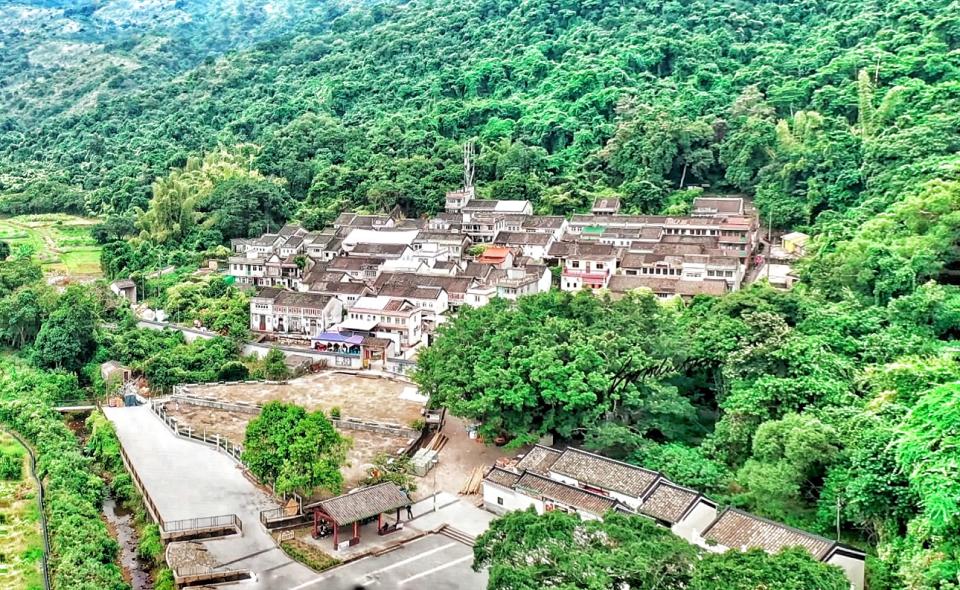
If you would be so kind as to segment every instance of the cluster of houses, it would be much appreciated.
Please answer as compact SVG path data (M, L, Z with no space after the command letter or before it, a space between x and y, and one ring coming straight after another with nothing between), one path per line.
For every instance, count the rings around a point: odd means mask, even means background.
M799 546L809 551L814 558L843 569L853 590L863 590L865 556L863 552L831 540L732 508L718 509L718 504L697 491L677 485L659 473L571 447L562 451L549 447L536 445L516 463L490 469L482 484L485 509L498 514L532 507L539 513L558 510L579 514L582 519L602 519L609 511L619 511L648 517L688 541L712 552L758 548L773 553L787 547Z
M251 302L250 329L317 349L378 358L382 353L409 359L450 312L464 305L480 307L496 297L510 299L549 290L555 284L552 268L557 269L560 289L610 292L615 298L635 289L649 289L660 298L689 297L699 294L717 295L740 288L756 245L758 223L741 198L700 198L694 202L691 215L683 217L620 215L618 198L598 199L590 213L571 217L534 215L531 202L476 199L473 188L447 193L445 211L430 218L405 219L398 209L383 215L340 214L331 227L312 232L293 224L257 238L233 240L227 273L239 283L260 288ZM353 337L362 343L343 343L343 337Z

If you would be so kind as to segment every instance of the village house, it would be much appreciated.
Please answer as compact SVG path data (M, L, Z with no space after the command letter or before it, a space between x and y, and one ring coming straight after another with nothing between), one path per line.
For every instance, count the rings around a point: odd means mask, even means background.
M744 199L739 197L699 197L694 199L691 209L691 217L697 217L739 216L744 216Z
M386 259L379 257L373 257L345 255L336 257L329 262L327 269L331 271L342 272L355 280L373 280L379 275L380 269Z
M537 260L544 260L550 247L554 241L553 235L549 233L544 233L501 231L496 237L493 242L495 246L505 247L520 251L522 255Z
M514 465L490 468L482 483L483 507L496 514L533 507L539 513L559 510L579 514L584 520L601 519L612 510L646 516L680 537L709 551L744 550L755 547L774 553L785 547L799 546L809 551L814 558L839 567L846 573L852 590L863 590L865 553L836 542L731 508L718 512L718 504L694 490L675 484L657 472L574 448L561 450L537 444Z
M513 267L505 269L494 268L487 274L483 280L476 280L466 293L465 300L466 304L472 307L481 307L488 304L495 297L515 301L519 297L548 291L551 285L552 277L548 267L540 265L527 265L522 267Z
M251 316L250 327L252 331L270 333L278 336L308 338L326 330L341 321L343 313L343 305L341 301L328 295L290 291L269 287L260 290L250 301L250 312Z
M759 548L769 553L775 553L784 548L798 546L808 551L815 558L827 564L836 566L843 570L849 581L852 590L863 590L865 582L865 572L864 565L866 556L864 552L820 536L797 529L732 508L727 508L701 532L701 540L696 543L710 552L723 552L729 550L741 550L745 548Z
M485 248L481 254L477 257L476 262L486 265L491 265L495 268L505 269L513 266L515 255L515 251L511 248L499 246L491 246Z
M530 215L524 217L519 231L535 233L546 233L552 235L555 240L559 240L564 235L567 225L566 219L562 216L550 216Z
M412 243L414 249L419 251L434 247L438 252L446 251L449 257L459 259L464 255L471 244L469 237L463 234L446 231L420 231Z
M425 312L424 319L436 323L443 322L443 315L449 310L449 295L442 287L407 284L394 282L383 284L377 291L377 295L398 299L407 300Z
M115 280L109 285L110 290L117 296L125 299L132 305L136 305L138 300L137 293L137 288L135 282L130 279Z
M559 242L552 245L548 254L549 258L559 260L562 267L560 289L566 291L578 291L582 289L589 289L593 290L607 288L610 279L617 269L618 249L610 245L579 242Z
M618 213L621 207L621 202L619 198L609 197L604 198L599 198L595 200L590 211L594 215L614 215Z
M423 328L425 310L404 299L396 299L385 296L372 296L359 298L348 310L337 331L363 334L393 340L396 345L396 349L405 352L418 346L423 343L425 334Z
M373 294L373 291L365 282L352 280L344 281L316 282L309 285L304 291L318 294L331 296L340 300L345 307L349 307L359 298Z
M389 285L400 285L418 287L432 287L439 288L446 292L448 298L447 303L450 308L456 308L464 304L467 292L475 281L472 277L464 276L448 276L407 273L396 273L384 272L376 279L372 288L381 294L380 290Z
M717 255L713 256L699 253L676 254L654 253L639 253L629 252L624 254L618 265L618 272L623 275L662 278L680 278L690 281L721 279L727 282L730 290L739 290L745 271L745 267L738 257ZM657 248L662 252L675 252L680 249L668 248Z
M648 276L624 275L616 275L611 278L608 287L610 293L615 298L636 290L649 290L660 299L666 300L678 297L684 300L689 300L698 295L704 295L717 296L725 294L729 290L727 282L721 279L701 279L691 280L679 278L668 278Z

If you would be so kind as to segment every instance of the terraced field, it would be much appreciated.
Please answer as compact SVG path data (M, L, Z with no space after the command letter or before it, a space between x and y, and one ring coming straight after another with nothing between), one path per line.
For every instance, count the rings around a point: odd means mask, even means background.
M0 473L0 588L14 590L43 590L42 566L43 545L36 494L36 485L29 472L26 451L17 441L5 433L0 432L0 454L18 456L23 462L22 476L15 480L5 480Z
M100 248L91 237L90 230L99 220L62 214L45 214L43 215L27 215L0 219L0 240L8 242L14 252L21 245L29 246L47 273L80 278L101 276L100 261Z

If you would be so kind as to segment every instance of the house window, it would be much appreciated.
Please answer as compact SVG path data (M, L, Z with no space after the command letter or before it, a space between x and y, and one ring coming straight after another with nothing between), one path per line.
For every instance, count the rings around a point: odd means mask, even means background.
M503 504L504 506L504 501L502 497L497 497L497 504L502 506Z
M604 268L604 264L601 262L596 262L595 264L595 268L598 270L602 270Z
M572 268L579 268L580 266L580 261L574 260L576 261L572 261L571 264Z

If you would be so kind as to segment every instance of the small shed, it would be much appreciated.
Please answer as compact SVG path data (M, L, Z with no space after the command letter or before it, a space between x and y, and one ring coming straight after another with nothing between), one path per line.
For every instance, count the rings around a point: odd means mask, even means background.
M131 379L132 371L129 367L122 365L116 361L108 361L100 365L100 374L103 381L109 385L115 382L121 384L125 383Z
M378 535L396 530L400 522L400 510L411 505L411 499L393 482L386 482L372 486L358 489L352 492L305 506L305 511L312 510L314 519L313 536L318 539L321 520L332 529L334 549L339 548L339 535L341 527L352 525L352 535L348 541L351 546L359 543L360 537L359 528L363 521L376 517ZM383 519L384 513L388 513L396 511L396 521L385 525Z
M127 299L131 305L135 305L138 301L136 284L131 279L124 279L115 281L110 284L110 290L119 297Z
M795 255L803 255L810 236L800 232L792 232L783 236L782 241L783 248L787 253Z
M611 197L605 197L603 198L599 198L594 201L591 211L592 215L613 215L618 213L621 207L621 202L619 198Z

